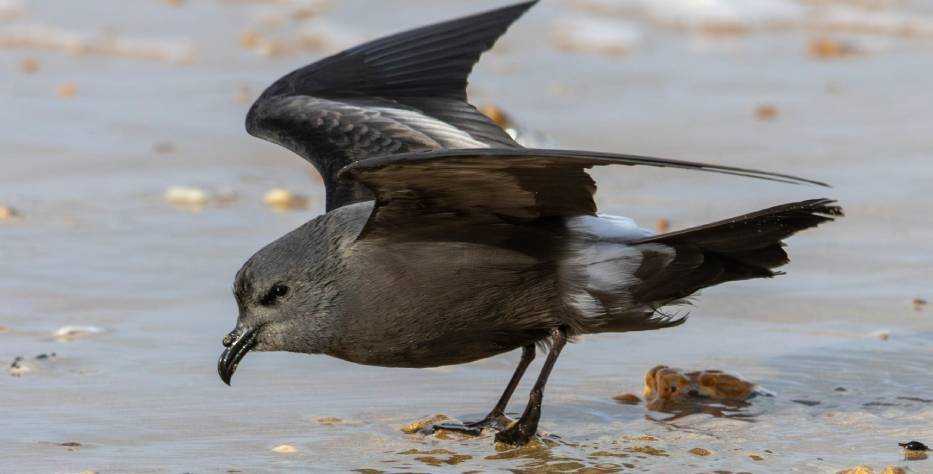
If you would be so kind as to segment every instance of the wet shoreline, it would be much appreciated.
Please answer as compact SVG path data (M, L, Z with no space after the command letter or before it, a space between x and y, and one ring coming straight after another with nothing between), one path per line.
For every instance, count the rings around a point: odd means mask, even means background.
M927 372L933 351L933 309L912 307L913 298L933 299L933 221L924 198L931 175L930 46L927 36L751 27L744 32L683 31L640 12L598 17L638 31L614 39L633 42L625 53L564 50L553 40L563 18L592 19L593 11L574 2L544 1L483 59L470 83L474 103L499 105L527 130L541 133L566 148L590 148L762 168L831 182L834 188L803 187L676 171L624 167L596 170L600 212L630 216L647 227L666 218L674 230L786 202L826 196L840 200L848 217L790 240L788 274L771 280L735 283L702 292L685 326L661 331L589 337L567 347L548 387L541 428L559 438L548 448L497 450L490 439L442 440L400 432L405 424L439 413L466 420L485 415L511 373L517 352L462 366L417 370L362 367L333 359L292 354L254 354L241 365L232 388L218 381L214 364L237 311L230 289L235 271L255 250L323 211L323 189L310 164L245 134L242 121L249 99L276 77L349 42L495 5L491 0L468 5L417 0L371 3L354 0L300 14L315 2L150 2L132 15L115 16L119 1L98 0L73 13L49 0L20 3L16 17L0 16L0 40L14 27L33 24L80 32L97 42L110 31L122 38L193 45L197 57L189 63L121 55L67 53L50 48L0 46L0 66L9 72L0 90L10 105L0 111L0 205L17 209L17 219L0 221L0 360L7 372L0 374L0 469L21 472L291 472L363 469L424 472L552 469L622 471L833 472L860 464L931 469L933 460L904 461L898 441L933 441L933 384ZM644 372L659 363L687 369L721 369L757 383L776 396L681 417L611 400L619 392L641 393ZM165 201L167 191L178 185L236 199L183 209ZM906 1L865 12L926 25L933 13L921 3ZM307 207L276 212L263 200L276 187L308 197ZM822 35L861 52L835 54L828 45L815 57L810 48ZM513 399L509 411L520 412L539 359ZM54 335L65 326L100 328L69 340ZM324 33L333 44L313 46L298 39ZM774 0L808 12L814 2ZM15 357L29 372L9 373ZM23 71L25 59L36 60L34 72ZM294 446L294 453L272 451L280 445ZM843 1L825 8L859 8Z

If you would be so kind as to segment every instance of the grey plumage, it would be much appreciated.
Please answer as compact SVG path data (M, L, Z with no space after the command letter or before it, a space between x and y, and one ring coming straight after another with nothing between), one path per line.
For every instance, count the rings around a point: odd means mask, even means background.
M482 423L492 424L502 418L509 396L538 344L552 342L551 350L522 419L497 435L498 440L523 444L535 433L545 381L565 341L573 335L658 329L685 322L662 308L683 303L699 289L729 281L775 276L774 269L788 262L782 239L842 215L840 208L826 198L787 204L704 226L656 236L624 218L597 215L593 196L597 187L586 171L596 165L641 165L681 168L796 183L823 184L787 175L733 167L609 153L522 149L466 102L464 87L473 63L532 2L418 29L371 42L291 73L271 86L250 110L246 126L252 134L285 146L311 161L323 175L328 191L328 212L256 252L236 275L235 292L240 312L236 329L224 341L227 348L217 366L226 383L248 350L277 350L325 354L363 364L396 367L428 367L468 362L524 347L522 362L500 402Z

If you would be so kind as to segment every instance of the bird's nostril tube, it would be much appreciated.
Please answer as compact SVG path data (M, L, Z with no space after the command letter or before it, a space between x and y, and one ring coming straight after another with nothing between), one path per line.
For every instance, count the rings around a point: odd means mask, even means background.
M222 343L224 347L230 347L234 340L234 336L233 338L231 334L229 334L223 337Z

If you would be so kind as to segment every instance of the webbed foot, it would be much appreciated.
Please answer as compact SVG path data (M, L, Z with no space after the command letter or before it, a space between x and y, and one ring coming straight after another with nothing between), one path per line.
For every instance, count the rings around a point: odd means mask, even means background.
M441 430L452 431L473 436L480 436L485 429L499 430L503 430L511 424L512 420L503 414L490 414L482 420L464 423L452 422L454 421L437 423L432 426L433 431Z
M524 418L517 421L507 428L495 434L495 442L518 446L522 446L527 444L536 437L537 429L537 422L529 423Z

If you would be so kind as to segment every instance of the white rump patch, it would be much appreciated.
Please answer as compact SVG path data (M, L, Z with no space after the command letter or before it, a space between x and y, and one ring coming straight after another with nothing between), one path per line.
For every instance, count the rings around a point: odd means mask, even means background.
M653 232L639 227L634 220L626 217L603 214L599 214L595 216L577 216L567 220L567 226L577 237L592 240L599 240L624 241L635 240L653 236Z
M672 259L675 251L667 246L649 245L630 246L624 242L650 237L654 233L640 228L632 219L616 216L600 215L595 216L580 216L567 219L566 224L570 232L566 256L561 262L561 279L565 289L564 302L585 318L606 316L611 311L634 309L636 305L630 298L630 288L642 282L634 275L644 261L643 249L650 247L652 251L669 252ZM608 308L594 295L600 295L612 307Z

